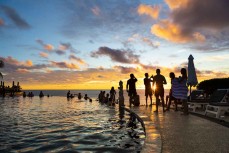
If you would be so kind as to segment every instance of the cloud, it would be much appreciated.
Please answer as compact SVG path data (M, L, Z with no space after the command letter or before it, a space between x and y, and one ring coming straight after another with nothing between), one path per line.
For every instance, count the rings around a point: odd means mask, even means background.
M6 73L11 73L16 71L20 71L20 72L24 70L24 69L29 70L40 70L50 66L49 64L40 64L34 65L32 61L31 60L23 61L19 61L16 59L10 56L9 56L5 58L4 57L0 57L0 60L4 61L5 65L5 67L3 68Z
M124 47L128 48L132 45L130 44L135 44L140 42L145 44L153 48L158 48L160 46L160 42L156 41L153 40L147 37L144 37L138 34L136 34L132 35L131 37L129 37L127 41L122 42L124 46Z
M169 8L173 10L173 9L177 9L178 8L187 6L187 4L189 0L165 0L165 1L169 7Z
M229 15L229 10L228 8L229 4L228 0L208 0L208 2L196 0L186 0L186 5L183 5L173 10L171 14L174 21L175 22L182 26L185 30L189 31L193 31L197 29L198 28L211 28L220 30L222 28L228 27L229 25L229 18L228 13Z
M140 64L141 67L145 70L155 70L160 67L150 65Z
M44 47L44 49L48 51L52 51L54 49L53 45L49 44L46 44L42 47Z
M25 63L25 66L29 67L33 66L33 62L31 60L27 60Z
M80 52L76 50L71 44L72 43L60 43L59 50L66 51L64 50L68 50L72 53L78 53Z
M74 48L72 47L71 43L61 43L60 42L59 47L55 47L58 49L54 49L56 48L51 44L47 44L43 42L45 41L39 39L35 41L40 44L43 48L43 49L52 53L55 53L59 55L65 55L67 51L70 51L72 53L79 53L79 51L78 51Z
M96 51L91 53L91 57L99 58L97 57L102 56L106 56L110 57L112 61L123 63L130 64L135 64L139 63L139 55L136 55L132 52L127 50L123 50L113 49L106 47L101 47Z
M66 68L78 70L80 69L79 66L73 63L59 62L51 61L52 66L53 66L61 68Z
M115 69L124 74L128 74L137 72L136 68L130 67L118 66L114 66L114 70Z
M143 39L141 40L150 46L154 48L158 48L160 45L160 43L158 42L154 42L148 38L147 37L143 37L145 38L141 38Z
M141 3L138 7L138 10L137 10L140 15L144 15L143 14L151 16L153 19L157 19L159 15L160 10L160 6L154 6L142 4Z
M201 34L198 32L190 33L186 33L188 34L183 33L182 27L179 25L172 22L168 20L161 20L158 24L154 24L151 28L151 33L161 38L165 39L169 41L180 43L186 43L192 41L198 41L200 42L205 41L205 36Z
M16 11L12 8L4 5L1 5L0 7L3 11L11 20L17 27L23 29L27 29L31 27Z
M35 41L40 44L43 48L44 49L48 51L50 51L54 50L54 46L50 44L46 44L43 42L44 41L39 39Z
M229 55L217 55L213 56L211 56L203 57L205 58L201 61L210 61L214 62L219 61L229 61Z
M44 52L41 52L39 53L40 57L47 58L48 56L48 54Z
M62 50L55 50L55 53L59 55L63 55L67 53L66 52Z
M19 68L18 67L17 72L22 73L26 73L31 72L27 69L23 68Z
M154 24L151 28L151 33L161 38L172 42L181 43L190 43L190 48L198 51L205 52L209 52L222 51L228 49L228 45L229 33L228 34L229 26L229 10L228 8L229 4L228 0L208 0L208 2L196 0L165 0L166 4L169 6L170 12L168 12L168 18L160 19L158 23Z
M70 60L74 60L81 64L85 65L87 63L85 61L80 58L75 56L76 55L70 55L69 58Z

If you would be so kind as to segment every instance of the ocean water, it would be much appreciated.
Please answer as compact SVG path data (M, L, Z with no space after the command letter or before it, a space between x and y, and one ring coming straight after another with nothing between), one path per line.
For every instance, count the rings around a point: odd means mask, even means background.
M86 94L95 101L98 97L99 94L101 90L71 90L69 91L73 94L76 94L81 93L83 97ZM45 95L58 96L66 97L68 90L42 90L44 94ZM140 105L144 105L146 104L145 99L145 90L143 89L139 89L138 88L137 93L140 97ZM32 91L36 97L37 96L38 96L40 92L40 90L24 90L27 94ZM125 89L124 92L124 96L125 102L124 102L127 106L129 103L129 98L127 93ZM168 95L169 91L168 89L165 89L165 96ZM152 96L153 100L153 102L154 104L156 100L154 95ZM118 91L116 88L116 100L118 97ZM107 93L109 93L109 90L102 90L105 91ZM148 104L150 104L150 100L148 97Z
M120 110L117 106L113 107L102 104L94 100L97 98L98 91L80 91L82 93L87 93L93 100L92 102L81 100L81 101L76 98L68 100L65 96L67 92L65 91L42 91L46 94L52 95L52 97L46 97L40 98L38 97L39 91L33 91L36 96L32 98L26 97L27 98L20 97L10 98L12 97L0 98L0 151L5 153L10 152L39 152L43 153L50 152L83 152L87 153L94 152L140 152L144 144L145 136L144 129L138 121L135 129L127 126L130 119L130 114L122 109ZM72 91L72 93L79 92L78 90L76 91Z

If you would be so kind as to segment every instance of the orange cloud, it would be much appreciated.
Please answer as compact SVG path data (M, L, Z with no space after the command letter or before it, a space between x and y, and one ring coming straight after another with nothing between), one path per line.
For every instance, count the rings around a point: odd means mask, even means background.
M154 6L142 4L140 4L138 8L138 13L141 15L146 14L144 15L148 15L154 19L157 19L159 15L160 10L160 6Z
M51 61L52 65L56 67L62 68L66 68L79 70L80 69L79 66L73 63L59 62L57 62Z
M48 56L48 54L44 52L40 52L39 55L42 57L47 58Z
M172 8L172 10L177 8L184 7L186 6L189 0L165 0L166 4L168 5L171 10Z
M55 48L50 44L45 44L44 47L45 50L51 51Z
M25 66L29 67L33 66L33 62L31 60L27 60L25 63Z
M0 18L0 26L3 26L4 24L4 20Z
M161 20L158 24L154 24L151 28L151 33L159 37L167 40L170 41L178 43L184 43L192 41L197 41L201 42L205 41L205 36L204 36L198 32L191 33L185 34L183 33L182 28L178 25L169 21L170 20Z

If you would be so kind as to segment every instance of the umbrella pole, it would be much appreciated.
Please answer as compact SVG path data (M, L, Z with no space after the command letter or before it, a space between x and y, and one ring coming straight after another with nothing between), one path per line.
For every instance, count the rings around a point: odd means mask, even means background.
M189 93L190 97L190 102L191 100L191 84L190 87L190 95Z

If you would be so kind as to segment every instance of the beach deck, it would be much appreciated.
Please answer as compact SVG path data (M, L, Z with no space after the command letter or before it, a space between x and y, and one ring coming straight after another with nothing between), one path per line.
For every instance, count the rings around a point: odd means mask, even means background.
M147 106L134 107L128 108L137 114L141 117L145 124L146 132L146 140L145 146L142 151L144 153L160 152L165 153L196 153L194 152L203 153L228 153L229 147L229 128L211 120L199 116L192 113L187 116L181 115L180 111L176 112L172 110L163 113L160 107L159 113L152 112L155 110L155 106L152 107Z

